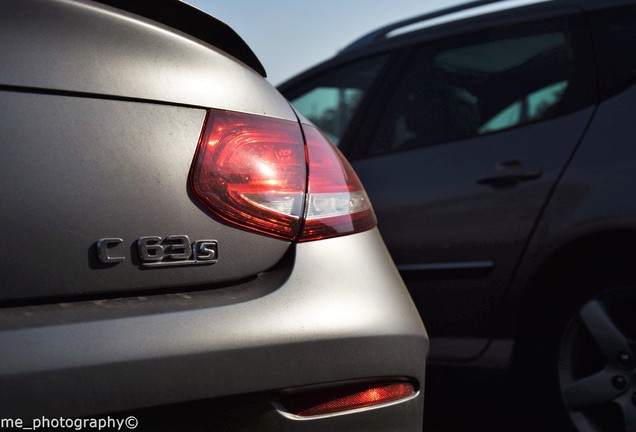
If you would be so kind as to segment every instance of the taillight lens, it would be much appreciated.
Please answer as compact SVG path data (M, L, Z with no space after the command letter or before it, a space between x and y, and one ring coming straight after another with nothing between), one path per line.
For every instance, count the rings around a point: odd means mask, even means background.
M306 173L305 153L302 134L296 122L225 111L210 111L199 145L191 176L191 184L195 193L209 209L222 218L248 229L292 240L298 236L304 204Z
M339 151L314 127L303 125L303 130L297 122L249 114L210 110L200 140L190 177L191 188L206 207L221 218L243 228L289 240L308 241L370 229L377 223L370 203L356 175Z
M305 214L305 225L299 241L307 241L367 230L375 226L377 221L368 197L359 179L348 162L337 148L318 130L312 126L303 125L306 141L309 165L308 185L308 196Z

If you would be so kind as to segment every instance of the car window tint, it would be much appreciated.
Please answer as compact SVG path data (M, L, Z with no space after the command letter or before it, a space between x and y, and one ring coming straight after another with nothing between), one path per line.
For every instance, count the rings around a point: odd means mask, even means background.
M487 134L562 115L580 106L568 95L573 91L574 57L567 19L553 19L541 22L491 29L427 43L415 48L412 60L397 86L380 122L369 151L372 155L436 144Z
M287 95L295 108L324 131L334 144L339 145L342 136L349 122L374 79L375 79L386 61L386 56L379 56L358 61L336 69L331 70L303 84L301 88L288 91Z
M540 119L544 116L547 110L558 103L568 85L568 81L563 81L547 86L528 95L507 107L479 128L479 134L482 134L508 128L523 123Z
M591 15L591 22L600 72L601 91L603 97L609 97L636 83L636 6L631 5L627 7L613 8L597 12Z

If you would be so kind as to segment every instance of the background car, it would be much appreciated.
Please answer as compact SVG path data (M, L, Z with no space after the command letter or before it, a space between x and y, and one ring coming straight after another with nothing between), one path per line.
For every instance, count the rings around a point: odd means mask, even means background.
M177 1L16 0L0 2L0 106L1 270L3 285L0 295L0 415L3 427L20 425L45 430L74 427L95 417L122 420L130 430L421 430L425 363L428 341L422 322L377 230L372 207L352 168L316 127L299 119L287 101L264 79L265 71L250 49L228 26L184 3Z
M359 39L334 57L278 87L297 109L331 135L357 171L373 201L383 237L427 325L431 340L429 364L495 370L513 368L523 421L534 430L564 430L573 423L579 430L636 430L635 332L633 263L636 205L632 197L636 179L635 114L636 110L635 3L626 1L580 1L478 1L389 25ZM466 396L463 404L453 404L451 414L474 424L472 417L457 414L482 396L481 387L458 384ZM501 410L481 412L490 419Z

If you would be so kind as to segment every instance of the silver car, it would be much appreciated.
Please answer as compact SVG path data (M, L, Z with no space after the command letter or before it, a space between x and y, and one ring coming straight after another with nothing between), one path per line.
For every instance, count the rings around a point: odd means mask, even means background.
M318 129L295 113L286 100L264 79L264 69L247 45L226 25L180 1L7 0L0 2L0 115L1 261L0 362L0 426L37 429L182 430L313 430L421 431L424 376L428 342L424 327L380 236L371 204L351 167Z

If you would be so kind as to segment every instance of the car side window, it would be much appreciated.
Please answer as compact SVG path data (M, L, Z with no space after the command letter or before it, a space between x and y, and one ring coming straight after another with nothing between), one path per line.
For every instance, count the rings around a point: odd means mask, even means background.
M387 56L378 56L353 62L323 74L303 84L301 88L296 88L285 93L296 109L320 128L331 140L334 144L339 145L344 131L367 91L387 60Z
M636 83L636 54L635 50L636 42L636 6L632 5L598 11L591 15L591 22L600 73L600 80L602 96L608 98L620 92Z
M523 123L543 118L547 110L558 103L569 83L565 80L547 86L529 94L520 100L516 101L495 116L478 129L479 134L482 134L508 128Z
M426 146L488 134L559 116L581 107L581 98L576 96L572 42L567 19L553 19L534 23L490 29L422 44L413 49L412 59L385 110L369 149L371 155Z

